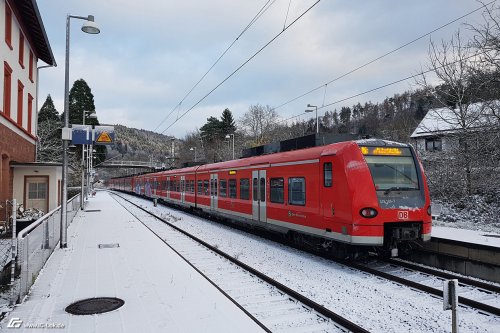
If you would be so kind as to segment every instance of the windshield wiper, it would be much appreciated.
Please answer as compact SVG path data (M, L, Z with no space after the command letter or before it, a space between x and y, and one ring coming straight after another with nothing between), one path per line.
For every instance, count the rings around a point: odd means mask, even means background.
M390 194L389 193L392 191L403 191L416 190L419 188L411 187L390 187L384 191L384 195Z

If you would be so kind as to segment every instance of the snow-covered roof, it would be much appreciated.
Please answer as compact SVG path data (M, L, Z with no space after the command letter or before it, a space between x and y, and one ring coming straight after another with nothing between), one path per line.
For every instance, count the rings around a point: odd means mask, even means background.
M499 109L500 107L500 101L482 102L468 105L468 106L461 116L459 108L452 109L447 107L428 110L428 112L414 131L411 136L411 138L415 138L455 132L461 129L466 129L480 128L486 126L487 124L498 123L498 119L493 116L492 108Z

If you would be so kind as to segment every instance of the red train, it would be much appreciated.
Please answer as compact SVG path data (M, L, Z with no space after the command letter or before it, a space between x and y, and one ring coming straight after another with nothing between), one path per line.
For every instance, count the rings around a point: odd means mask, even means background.
M420 163L410 145L382 140L371 139L337 143L323 146L204 165L134 176L110 179L109 188L134 193L232 220L280 232L298 243L319 247L341 256L353 255L362 251L383 251L397 256L399 249L407 250L413 243L430 240L431 230L431 212L428 186Z

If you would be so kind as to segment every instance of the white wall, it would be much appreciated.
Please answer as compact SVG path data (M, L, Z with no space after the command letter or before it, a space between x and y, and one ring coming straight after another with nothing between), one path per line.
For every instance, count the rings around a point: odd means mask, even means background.
M25 176L33 176L37 177L48 176L49 178L48 182L49 186L49 212L58 206L58 181L60 181L62 177L62 166L14 166L13 192L13 196L17 201L19 203L23 203L25 195Z

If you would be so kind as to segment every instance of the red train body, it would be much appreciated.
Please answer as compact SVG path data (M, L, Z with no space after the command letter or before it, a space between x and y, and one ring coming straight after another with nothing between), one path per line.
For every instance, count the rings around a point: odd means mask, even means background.
M430 201L428 188L422 167L410 145L374 139L344 142L318 147L241 159L218 163L135 176L111 179L109 183L110 188L131 192L170 203L203 211L209 214L281 232L296 240L341 253L355 249L391 250L393 255L397 254L397 249L406 248L413 243L430 240L431 228Z

